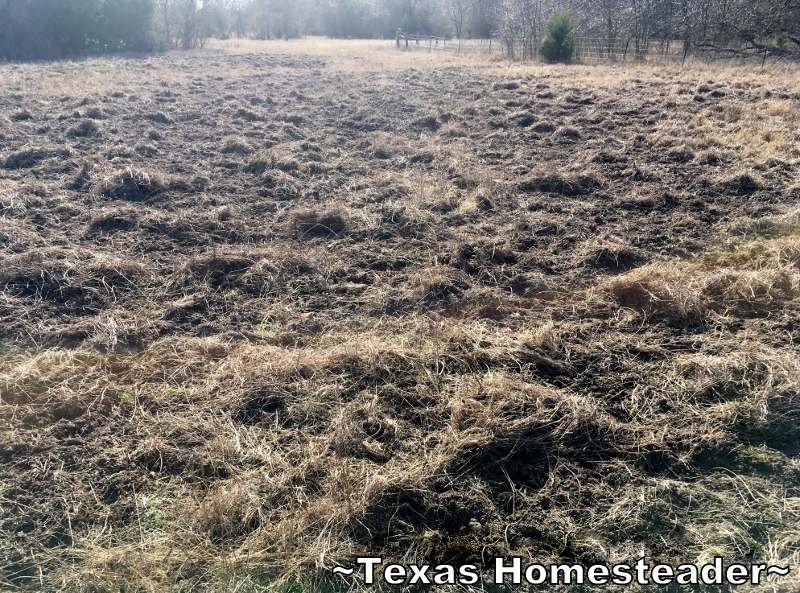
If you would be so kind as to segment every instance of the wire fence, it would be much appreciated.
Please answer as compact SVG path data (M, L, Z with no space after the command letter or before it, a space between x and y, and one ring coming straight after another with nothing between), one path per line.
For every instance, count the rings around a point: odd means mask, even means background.
M493 54L499 51L498 41L494 38L484 39L457 39L441 37L409 34L398 29L396 37L396 43L398 48L414 51Z
M608 39L579 37L575 39L576 44L575 55L578 60L586 62L599 61L616 61L625 62L630 61L647 62L670 61L682 60L686 58L690 46L682 40L665 40L642 42L638 42L634 39Z
M645 40L630 38L576 37L573 59L580 62L681 62L690 57L708 60L732 58L751 59L800 59L800 53L784 48L759 44L753 41L737 41L726 44L700 43L683 39ZM398 29L396 40L398 48L413 51L491 54L503 54L513 59L538 59L539 39L515 36L500 36L487 39L458 39L408 34Z
M608 39L578 37L576 41L575 57L582 62L603 61L669 62L684 61L689 57L705 60L738 58L743 59L759 59L765 62L768 58L783 59L797 59L798 53L785 48L760 44L751 40L738 40L726 43L694 42L696 41L669 39L664 40Z

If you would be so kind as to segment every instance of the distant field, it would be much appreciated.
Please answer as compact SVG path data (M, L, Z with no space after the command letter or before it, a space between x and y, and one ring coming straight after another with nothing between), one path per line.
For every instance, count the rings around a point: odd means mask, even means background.
M741 591L797 591L800 559L800 132L800 75L791 66L659 67L510 64L486 57L397 52L393 42L309 40L286 42L218 41L201 53L0 66L0 589L59 591L356 591L364 584L330 574L331 567L366 554L407 562L492 564L495 555L574 563L651 561L700 564L714 559L792 565L792 576Z

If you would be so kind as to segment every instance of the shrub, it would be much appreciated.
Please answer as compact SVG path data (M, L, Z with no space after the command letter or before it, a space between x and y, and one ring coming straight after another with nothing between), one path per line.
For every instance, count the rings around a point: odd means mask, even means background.
M545 24L545 34L540 49L540 53L543 59L549 63L561 62L565 63L571 60L574 50L574 44L573 33L575 26L572 14L568 11L564 11L556 14Z

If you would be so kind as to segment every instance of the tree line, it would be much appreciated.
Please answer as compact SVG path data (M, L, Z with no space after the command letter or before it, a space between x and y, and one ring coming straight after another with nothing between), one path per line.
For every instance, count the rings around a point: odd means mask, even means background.
M680 40L687 43L716 45L740 41L751 41L800 50L800 0L0 0L0 59L36 59L120 51L141 51L200 48L208 38L250 37L260 39L295 38L307 35L321 35L336 38L393 38L398 28L411 33L466 38L498 37L506 41L514 58L535 54L543 38L546 22L554 16L568 11L574 23L576 35L599 39L611 46L623 41L638 52L654 40Z
M498 36L514 51L523 56L535 53L541 42L546 23L555 14L569 12L574 20L576 35L596 40L610 53L622 44L634 55L644 53L653 42L681 41L686 49L692 46L722 47L731 44L752 44L800 50L800 0L576 0L570 1L548 0L499 0L500 13L496 19Z
M76 55L88 52L123 51L143 51L152 49L151 37L152 27L152 0L0 0L0 59L32 59Z

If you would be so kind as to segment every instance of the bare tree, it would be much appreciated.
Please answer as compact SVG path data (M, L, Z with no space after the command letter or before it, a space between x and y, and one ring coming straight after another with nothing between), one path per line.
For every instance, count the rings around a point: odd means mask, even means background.
M461 49L461 44L465 18L469 7L467 1L468 0L445 0L445 11L454 27L459 44L459 53Z
M226 8L231 15L233 26L236 36L240 38L244 36L246 32L246 19L248 0L228 0L227 3Z
M182 4L181 9L182 30L180 47L185 50L196 48L197 41L198 19L198 0L181 0Z
M504 44L509 57L514 58L528 59L536 56L539 43L541 39L544 21L545 7L545 0L503 0L500 9L501 24L500 29Z
M495 26L494 20L496 16L498 4L498 0L471 0L470 5L470 28L473 36L480 38L488 38L492 36Z
M171 25L174 0L158 0L157 4L159 16L161 21L162 33L162 43L165 48L172 47L172 38Z

